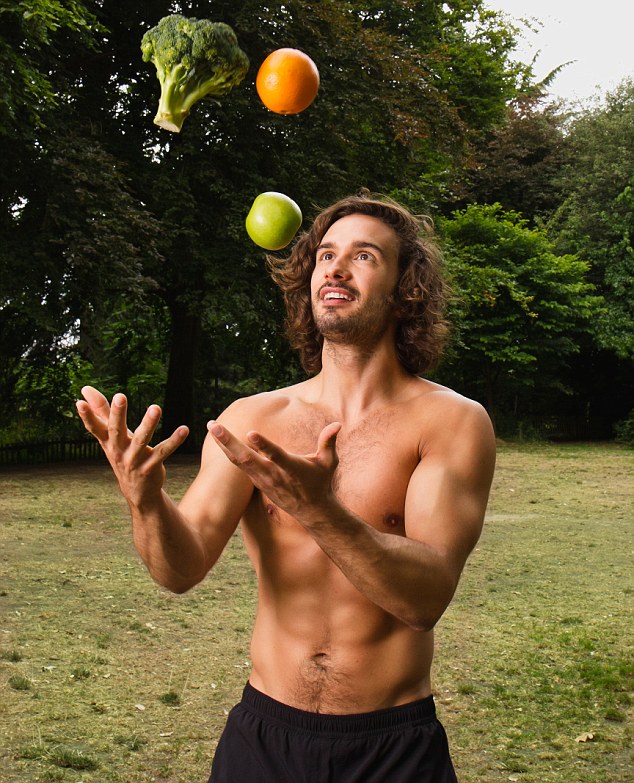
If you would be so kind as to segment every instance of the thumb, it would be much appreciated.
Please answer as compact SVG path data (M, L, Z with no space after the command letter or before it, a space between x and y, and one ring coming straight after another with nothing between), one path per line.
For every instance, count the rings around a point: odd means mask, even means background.
M338 461L336 450L336 442L338 434L343 426L340 422L330 422L321 432L318 439L317 455L320 461L324 463L329 467L335 467Z

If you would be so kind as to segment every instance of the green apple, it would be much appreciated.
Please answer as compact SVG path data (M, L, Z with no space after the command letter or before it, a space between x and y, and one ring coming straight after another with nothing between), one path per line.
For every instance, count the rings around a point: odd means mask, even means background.
M254 243L267 250L279 250L287 246L294 237L302 222L302 213L297 203L283 193L270 191L259 194L254 200L245 222L247 233Z

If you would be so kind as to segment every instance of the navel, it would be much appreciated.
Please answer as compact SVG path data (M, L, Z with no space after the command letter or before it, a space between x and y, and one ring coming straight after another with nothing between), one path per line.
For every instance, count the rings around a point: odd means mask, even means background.
M322 672L326 672L330 662L330 657L328 653L324 652L320 652L310 656L310 659L316 668Z

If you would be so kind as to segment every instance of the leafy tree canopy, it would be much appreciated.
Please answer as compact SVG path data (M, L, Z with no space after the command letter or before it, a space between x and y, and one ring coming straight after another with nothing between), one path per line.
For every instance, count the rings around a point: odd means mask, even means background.
M535 224L549 219L562 203L564 190L560 177L561 169L569 160L570 153L566 133L566 124L570 114L558 104L551 103L544 105L540 96L524 95L509 104L505 121L488 132L476 147L466 172L464 200L468 202L500 203L506 210L518 212Z
M577 117L570 128L571 161L562 171L562 187L567 196L551 223L550 230L562 250L575 253L590 263L592 280L606 300L606 309L597 323L596 336L600 345L624 358L634 359L634 190L634 80L625 80L615 91L607 95L604 104Z
M0 69L3 75L3 88L0 94L0 135L27 131L42 124L44 113L52 107L60 105L63 93L74 80L74 75L65 67L69 51L78 46L94 50L96 46L96 37L103 31L93 12L78 0L0 0Z
M432 195L463 160L474 140L499 120L528 70L510 62L515 32L479 0L398 2L277 1L264 5L254 0L180 3L163 0L101 0L88 11L76 0L25 0L16 6L0 5L9 23L0 45L6 59L27 69L16 71L4 123L17 122L25 132L10 151L14 168L0 170L0 255L7 274L0 284L0 319L22 324L25 339L5 347L15 366L4 387L9 391L20 368L41 356L62 356L60 345L69 346L94 368L96 382L128 384L131 376L111 330L115 322L122 334L132 327L142 340L156 317L162 338L149 344L169 362L165 392L165 428L192 421L194 409L203 417L223 402L223 389L287 381L291 367L281 334L282 313L279 298L264 271L262 253L247 240L243 222L254 196L265 190L282 190L297 201L309 219L314 209L363 186L378 191L396 190L421 181ZM181 134L173 135L152 124L160 89L152 67L142 61L139 44L144 32L172 11L226 22L233 27L252 64L244 83L224 98L203 100L195 106ZM317 100L306 112L289 118L271 114L258 100L254 86L256 69L271 49L292 45L312 55L323 79Z
M578 334L587 328L600 303L586 279L588 264L571 255L558 255L543 231L529 228L526 220L517 213L506 211L499 205L481 205L473 204L441 223L441 229L454 288L453 320L456 326L454 353L445 372L452 377L461 376L460 385L485 402L492 416L501 406L514 408L513 397L523 398L525 406L532 395L569 391L561 387L562 367L567 358L578 350Z

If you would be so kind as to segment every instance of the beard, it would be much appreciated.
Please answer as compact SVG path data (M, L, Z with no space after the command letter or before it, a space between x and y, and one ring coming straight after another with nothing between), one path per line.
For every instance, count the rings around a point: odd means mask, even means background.
M313 306L313 315L317 329L326 341L335 344L353 346L368 350L372 349L384 335L387 329L395 319L395 309L394 300L392 296L382 299L375 298L369 300L361 306L357 306L352 313L341 312L340 308L324 309Z

